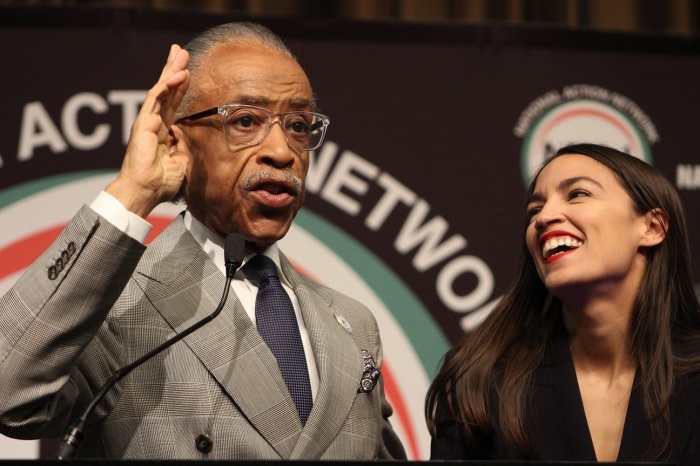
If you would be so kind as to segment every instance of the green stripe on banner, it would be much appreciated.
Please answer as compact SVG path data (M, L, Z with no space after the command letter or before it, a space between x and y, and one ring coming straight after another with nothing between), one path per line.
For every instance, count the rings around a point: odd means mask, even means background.
M31 181L0 191L0 209L8 206L18 201L37 193L60 185L67 184L80 179L100 176L111 173L118 173L114 170L95 170L91 171L72 172L66 174L56 175Z
M430 377L434 374L440 360L450 347L449 342L429 312L406 284L379 258L353 237L321 217L305 209L301 209L294 220L325 244L361 275L385 304L408 337L420 359L426 374Z

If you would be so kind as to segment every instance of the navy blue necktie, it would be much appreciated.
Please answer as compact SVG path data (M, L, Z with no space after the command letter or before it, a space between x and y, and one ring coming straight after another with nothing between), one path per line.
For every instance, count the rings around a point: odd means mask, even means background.
M276 358L283 377L297 409L302 425L307 421L313 403L307 365L295 312L290 299L279 280L274 262L268 257L263 255L255 255L243 268L245 275L252 281L258 283L258 290L255 306L256 323L258 331Z

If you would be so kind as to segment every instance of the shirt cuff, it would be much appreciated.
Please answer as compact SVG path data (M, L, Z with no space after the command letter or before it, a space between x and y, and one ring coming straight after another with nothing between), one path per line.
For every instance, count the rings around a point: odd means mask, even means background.
M139 216L129 211L115 198L103 190L92 203L90 207L98 214L114 225L116 227L137 241L144 243L152 228L151 224Z

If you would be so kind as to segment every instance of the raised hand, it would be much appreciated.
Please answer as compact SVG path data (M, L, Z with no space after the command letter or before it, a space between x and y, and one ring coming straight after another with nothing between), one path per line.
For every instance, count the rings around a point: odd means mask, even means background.
M170 200L174 197L183 181L189 158L186 153L176 150L168 133L176 112L189 86L189 72L186 68L189 58L189 53L177 45L172 45L166 64L157 83L149 90L138 114L131 128L131 133L124 160L118 177L105 190L117 199L130 211L144 218L159 204Z

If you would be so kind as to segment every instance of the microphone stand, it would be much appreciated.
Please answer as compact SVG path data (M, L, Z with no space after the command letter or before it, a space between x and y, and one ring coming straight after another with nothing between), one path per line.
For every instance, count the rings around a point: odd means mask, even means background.
M53 458L60 460L72 458L77 451L85 435L85 426L90 415L97 405L111 388L120 380L127 375L134 369L161 352L213 320L222 311L228 296L231 282L235 273L242 263L245 252L245 239L237 233L231 233L226 237L224 251L226 270L226 281L222 297L217 307L212 313L163 343L134 361L117 370L104 384L80 417L70 428L61 442Z

